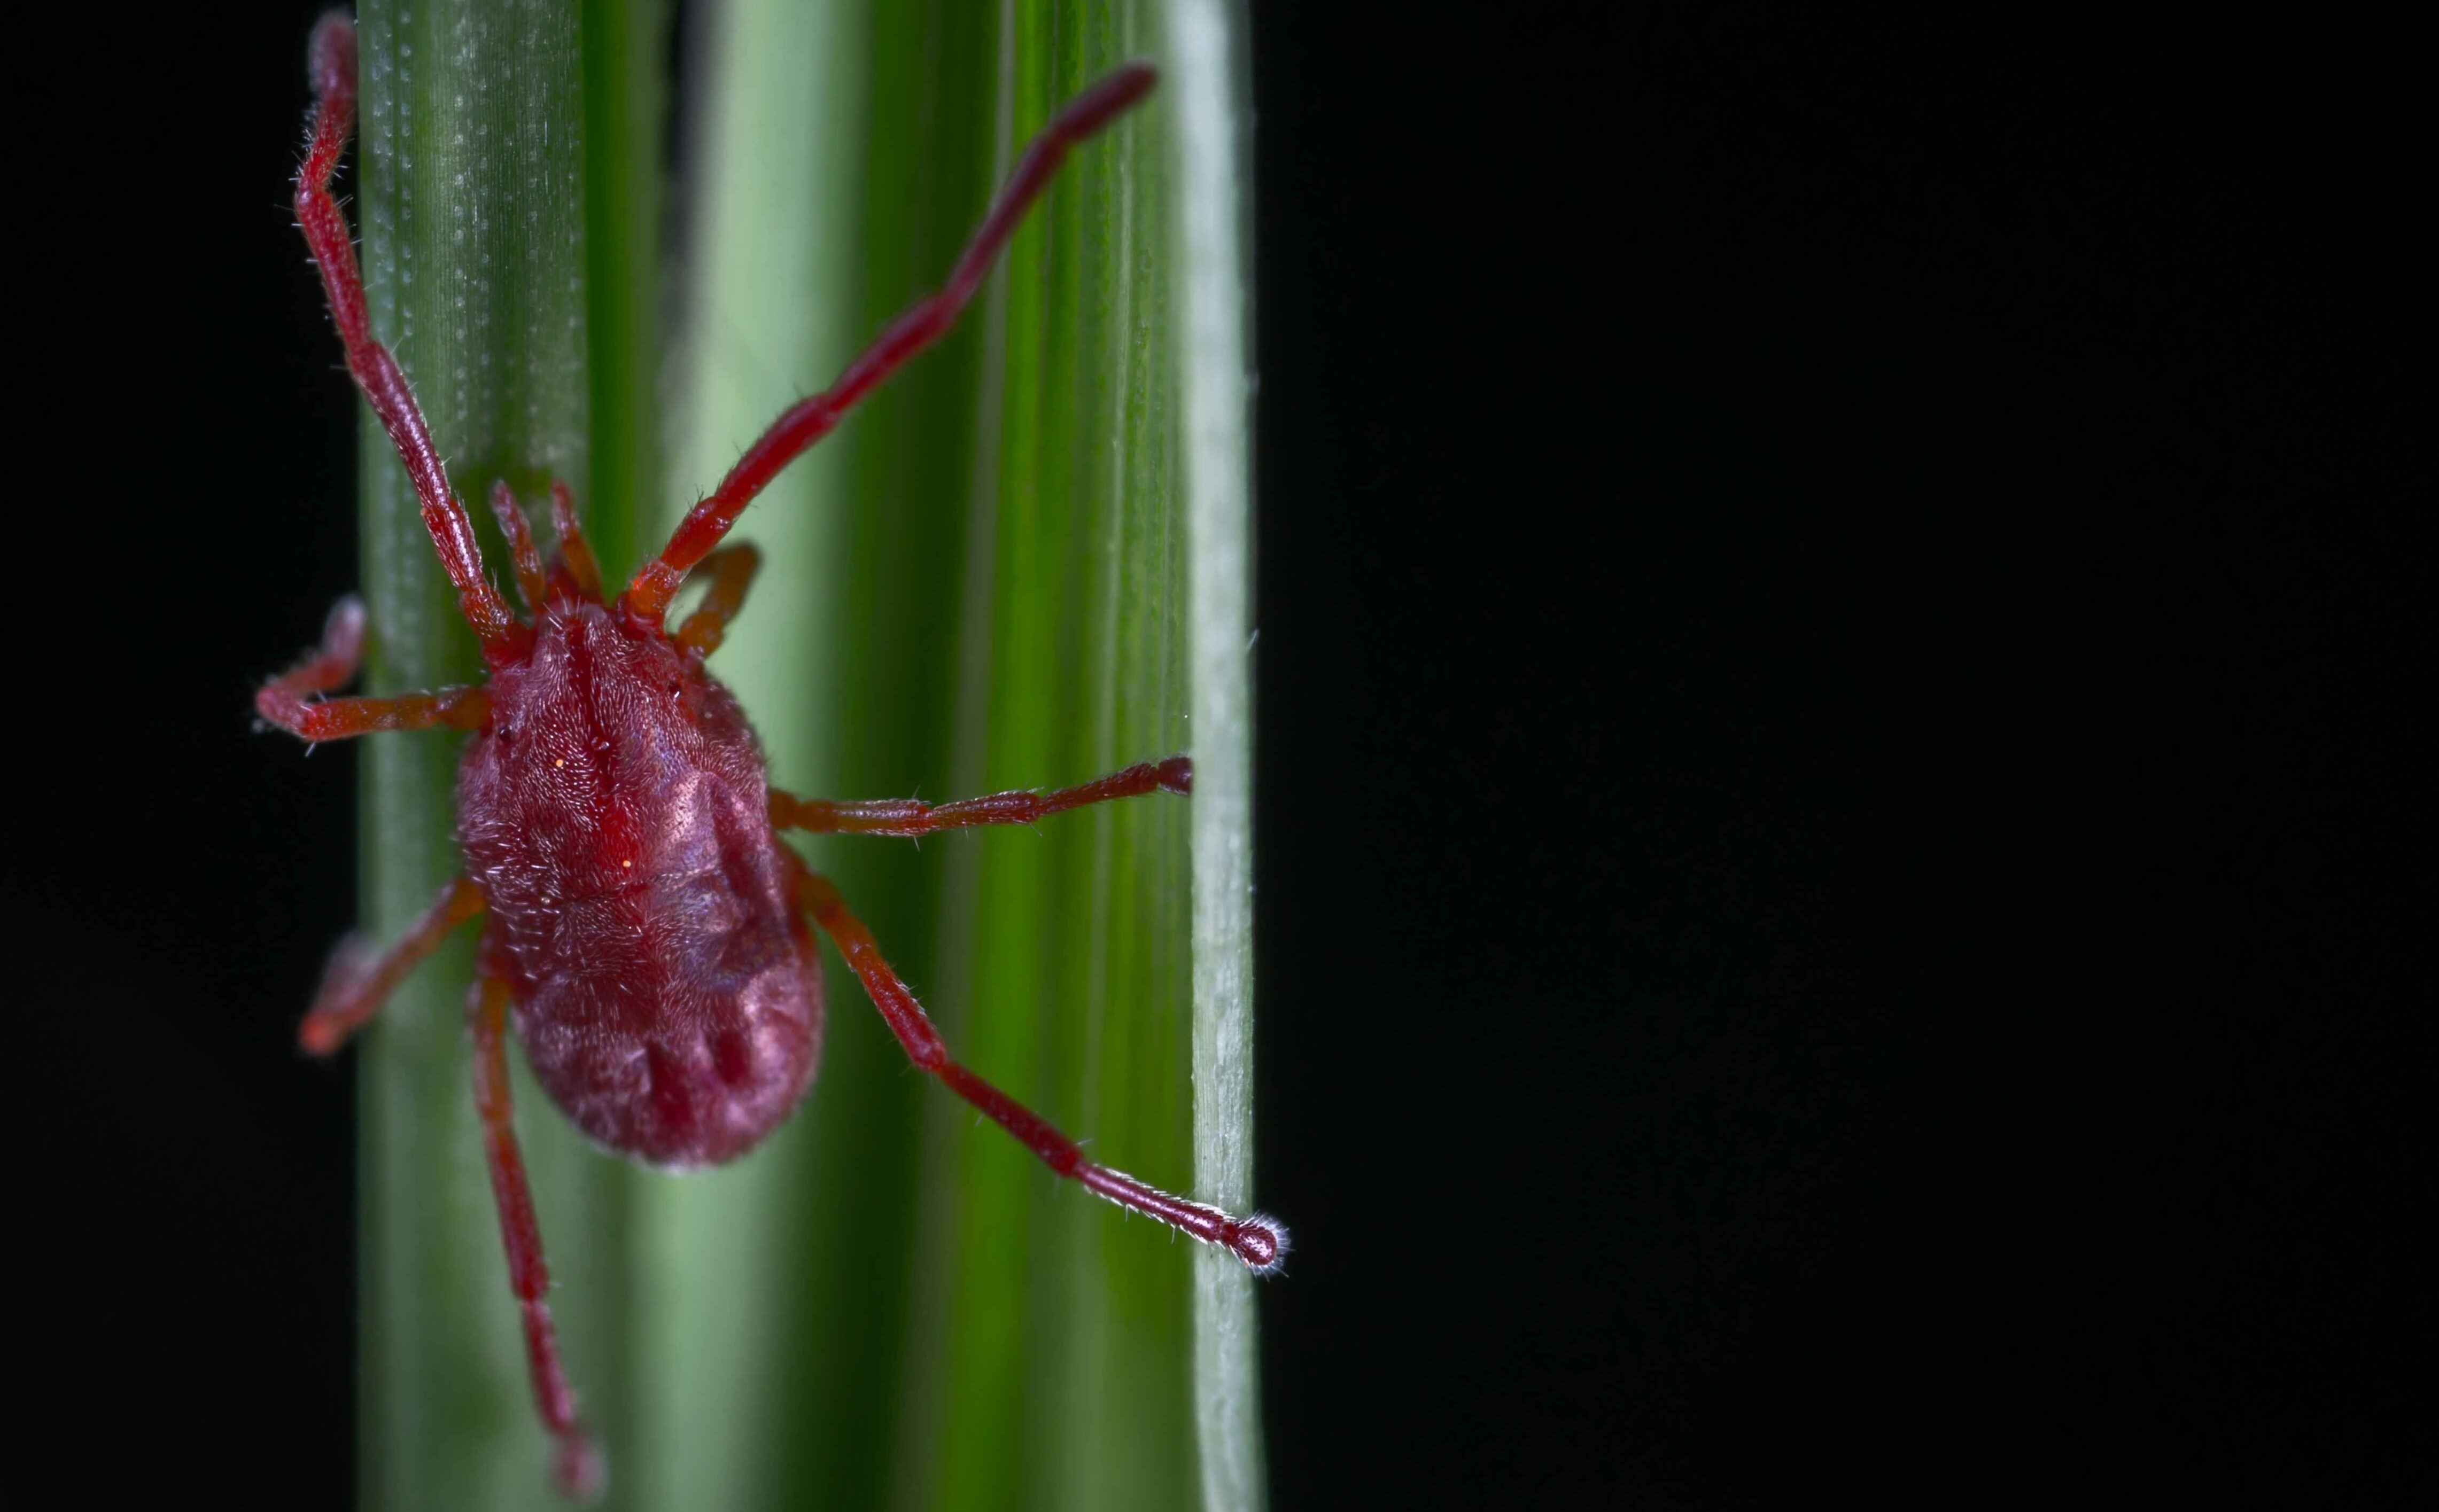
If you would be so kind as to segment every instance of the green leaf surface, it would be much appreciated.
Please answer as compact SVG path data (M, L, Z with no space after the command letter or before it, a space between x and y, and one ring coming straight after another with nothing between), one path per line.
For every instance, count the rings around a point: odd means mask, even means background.
M375 328L397 344L464 493L502 474L530 496L555 472L577 487L609 573L623 575L784 404L825 382L894 312L940 280L1027 135L1066 98L1129 57L1161 62L1164 89L1075 156L959 329L780 479L739 525L768 564L715 667L757 719L777 786L820 797L948 796L1069 782L1183 749L1198 758L1197 797L1138 799L1020 828L907 842L824 837L801 848L845 890L963 1059L1128 1171L1239 1207L1250 1195L1250 843L1242 245L1235 17L1226 7L1014 6L952 23L933 8L746 0L706 13L680 187L683 329L668 382L659 356L659 14L607 5L428 3L364 11L363 227ZM524 1079L519 1102L571 1374L610 1454L615 1506L1253 1506L1262 1497L1249 1280L1238 1267L1064 1183L910 1065L833 954L825 1065L807 1105L758 1152L713 1174L663 1178L592 1152ZM463 944L422 970L365 1041L365 1501L409 1506L545 1505L543 1465L466 1090ZM466 681L477 669L387 444L365 431L367 575L380 688ZM367 928L391 934L449 874L453 741L426 736L366 742Z
M414 6L365 4L359 18L361 120L355 192L371 322L408 371L459 489L478 500L495 476L534 497L557 475L591 499L595 483L586 290L610 281L587 264L585 96L577 7L555 0L426 0ZM531 1504L541 1498L543 1459L472 1107L462 1010L472 941L461 936L414 976L361 1043L362 1498L367 1505L479 1507ZM635 1177L592 1152L521 1078L520 1118L559 1289L553 1299L591 1417L614 1443L632 1431L631 1273L617 1251L598 1239L624 1231ZM367 685L381 692L472 681L480 667L387 439L366 414L361 432L366 594L372 615ZM363 744L365 928L389 939L458 867L451 828L456 740L429 735L370 738ZM612 544L632 536L596 507L592 517ZM615 355L608 372L650 365L648 350Z

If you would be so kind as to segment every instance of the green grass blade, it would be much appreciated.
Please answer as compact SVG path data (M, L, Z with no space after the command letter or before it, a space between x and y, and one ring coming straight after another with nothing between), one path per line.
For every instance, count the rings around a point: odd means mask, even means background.
M1185 357L1172 88L1078 154L958 333L883 392L757 506L739 528L770 556L752 605L718 664L757 719L779 785L826 795L951 794L1071 780L1184 748L1219 764L1220 802L1141 801L1019 831L901 845L839 839L805 847L846 889L965 1059L1137 1175L1200 1192L1193 1088L1198 979L1239 985L1209 995L1226 1043L1241 1038L1245 934L1220 928L1200 963L1194 928L1203 837L1241 870L1246 847L1244 633L1232 631L1234 693L1197 686L1189 605L1244 601L1243 491L1204 512L1213 561L1197 559L1184 483ZM645 1439L655 1498L691 1504L1114 1507L1189 1504L1204 1476L1199 1468L1194 1247L1061 1184L968 1110L915 1076L833 957L830 1049L810 1103L771 1147L736 1169L661 1187L649 1200ZM919 9L746 1L724 9L703 37L687 300L689 327L673 505L706 488L773 413L828 376L890 315L942 276L1024 139L1060 101L1125 58L1168 54L1156 7L1022 7L952 27ZM1253 1379L1238 1369L1220 1388L1229 1505L1259 1499ZM1213 1105L1211 1148L1244 1148L1247 1107ZM1241 1276L1236 1306L1220 1353L1251 1360Z
M361 133L355 186L371 321L408 371L457 487L483 521L482 492L500 476L531 499L558 475L575 487L596 540L614 554L632 547L639 453L617 446L596 453L591 409L625 421L654 367L650 322L604 323L610 340L589 339L602 312L631 310L657 276L648 205L658 158L585 153L587 132L636 115L662 70L654 33L625 13L606 17L595 37L625 45L589 58L574 0L426 0L411 7L368 1L360 10ZM415 975L362 1042L362 1500L370 1506L475 1508L533 1505L543 1500L544 1444L535 1422L472 1108L461 1013L472 940L460 938ZM556 1281L553 1304L588 1416L614 1446L631 1436L630 1268L622 1238L634 1174L591 1151L521 1076L519 1120ZM373 615L367 685L385 691L470 681L480 669L387 440L367 416L361 429L365 589ZM365 927L388 938L457 867L452 834L455 739L427 734L363 742Z
M585 185L585 313L590 359L592 491L584 504L588 531L607 572L633 566L660 538L647 539L646 525L657 525L664 507L661 324L664 288L661 233L666 196L662 168L667 114L668 0L581 0Z
M1174 85L1077 159L960 331L777 484L743 525L770 564L719 667L756 715L780 784L823 795L953 794L1073 779L1182 748L1197 753L1202 797L1138 802L1012 833L808 846L863 911L965 1058L1142 1177L1242 1203L1245 1105L1189 1096L1205 1044L1242 1043L1244 835L1243 493L1187 485L1187 423L1207 370L1191 362L1182 297L1202 264L1181 255ZM899 307L941 277L1023 139L1057 103L1127 56L1170 61L1161 14L1143 6L1029 9L947 29L906 9L748 1L712 12L702 39L682 384L656 383L657 9L569 3L365 8L362 216L375 325L398 346L464 492L503 474L530 494L556 473L577 486L607 566L627 569L783 403L824 380ZM810 1102L762 1151L730 1170L678 1181L642 1175L589 1150L522 1079L521 1111L571 1370L611 1453L615 1505L1129 1506L1259 1499L1251 1373L1211 1375L1209 1360L1251 1361L1243 1278L1216 1277L1223 1310L1197 1300L1193 1247L1082 1196L916 1075L834 959L827 1064ZM365 1501L404 1506L541 1504L543 1470L465 1085L462 946L418 974L365 1048ZM368 429L364 480L376 687L464 681L478 670L385 441ZM392 933L450 872L451 740L366 742L367 928ZM658 469L664 390L671 462Z

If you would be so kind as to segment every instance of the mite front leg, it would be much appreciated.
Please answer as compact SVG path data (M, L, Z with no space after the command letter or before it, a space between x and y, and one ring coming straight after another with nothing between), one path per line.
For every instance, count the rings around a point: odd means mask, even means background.
M330 958L313 1005L299 1028L299 1043L307 1053L319 1057L331 1055L382 1006L408 973L436 949L451 930L484 911L486 899L475 882L461 877L448 883L401 938L378 958L368 959L360 935L344 937Z
M418 494L423 523L490 665L502 666L526 653L531 638L486 577L470 518L451 489L433 436L392 353L372 335L362 280L348 226L329 186L355 122L357 60L354 29L347 15L332 12L318 22L309 44L309 75L316 96L307 155L295 181L293 207L321 277L350 373L387 434Z
M813 832L913 837L949 829L1000 824L1028 824L1044 816L1110 800L1164 792L1183 795L1191 794L1192 760L1180 755L1156 763L1142 763L1084 784L1046 792L1020 790L934 805L912 799L845 802L800 798L773 788L767 798L772 826Z
M386 731L423 729L439 725L478 730L489 720L490 697L481 686L466 686L381 698L317 700L313 697L353 681L361 662L365 623L365 603L352 594L339 600L327 620L321 646L288 672L268 681L256 694L258 716L309 741L319 742Z
M257 695L258 715L308 741L316 743L379 733L419 730L441 726L469 730L481 729L490 719L490 697L484 686L471 685L383 698L352 698L308 703L280 701L268 686Z
M832 430L860 400L950 329L973 297L1027 208L1041 197L1070 151L1145 98L1157 80L1148 63L1125 64L1059 110L1029 144L952 269L946 284L899 315L825 391L801 400L781 415L738 461L711 494L697 503L677 527L660 556L639 569L623 595L628 607L649 621L658 622L685 576L722 540L739 516L777 472Z
M1258 1275L1280 1271L1290 1243L1285 1226L1260 1214L1240 1218L1158 1190L1128 1175L1085 1160L1080 1147L1048 1122L954 1060L917 1000L881 955L867 928L849 911L833 884L785 851L796 876L798 902L836 945L912 1060L1016 1137L1053 1170L1110 1201L1193 1236L1229 1250Z
M285 705L290 700L300 703L309 695L327 693L346 685L355 678L361 667L367 615L365 601L352 593L338 599L327 616L320 646L288 672L269 681L257 701L274 697Z
M561 1493L582 1501L597 1497L607 1478L602 1455L577 1415L575 1397L564 1374L546 1299L549 1282L538 1223L513 1123L506 1043L510 990L506 981L480 975L469 994L469 1017L473 1041L472 1083L511 1287L520 1309L537 1413L558 1444L552 1475Z

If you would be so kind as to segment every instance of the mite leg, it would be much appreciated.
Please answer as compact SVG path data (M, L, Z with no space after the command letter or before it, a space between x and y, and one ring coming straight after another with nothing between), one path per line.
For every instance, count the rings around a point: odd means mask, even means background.
M512 1118L511 1093L506 1051L509 986L494 976L479 976L469 995L469 1015L474 1048L472 1074L474 1094L512 1290L519 1305L538 1414L559 1446L552 1473L561 1494L585 1501L598 1494L606 1479L603 1458L577 1415L575 1396L565 1378L545 1297L549 1283L541 1236Z
M1142 763L1084 784L1047 792L1019 790L935 805L911 799L844 802L799 798L774 788L769 793L769 815L774 827L897 837L914 837L948 829L997 824L1027 824L1047 815L1110 800L1162 792L1183 794L1191 793L1192 760L1180 755L1157 763Z
M268 682L263 693L301 703L307 695L327 693L352 682L361 666L367 612L362 597L351 594L339 598L327 616L320 646L290 671Z
M525 518L506 480L499 480L494 482L490 496L491 508L510 546L512 563L521 596L529 610L539 612L546 596L546 580L543 566Z
M447 884L400 939L379 957L370 957L360 935L345 936L333 952L313 1003L299 1029L299 1043L306 1053L319 1057L331 1055L376 1013L408 973L436 949L452 929L484 911L486 899L475 882L461 877Z
M1258 1275L1273 1273L1282 1268L1290 1241L1284 1226L1260 1214L1240 1218L1162 1192L1122 1173L1086 1160L1077 1146L1049 1123L952 1059L917 998L885 961L865 926L849 912L834 885L790 855L802 905L838 948L912 1060L1016 1137L1059 1175L1077 1181L1096 1194L1197 1238L1228 1249Z
M350 698L310 703L281 701L268 685L257 695L257 709L259 716L311 742L348 738L374 733L419 730L442 725L464 730L481 729L490 717L488 690L476 685L383 698Z
M685 576L721 541L741 512L778 471L834 428L851 406L917 353L946 333L971 299L1024 213L1039 198L1070 150L1143 98L1157 80L1151 66L1134 62L1116 71L1064 106L1032 141L942 288L904 311L853 361L829 388L786 410L733 468L714 491L692 507L658 558L640 569L624 593L628 606L648 620L658 622Z
M710 585L701 605L689 615L672 638L706 657L721 645L727 625L739 611L762 560L757 547L742 543L721 548L704 559L703 565L710 575Z
M554 528L559 543L561 562L577 588L590 600L599 603L603 596L603 586L597 562L580 527L571 491L563 481L554 479L551 489Z
M434 437L393 355L371 333L361 277L347 222L329 186L354 126L356 53L353 27L344 14L332 13L318 22L309 44L309 72L315 95L308 153L295 181L294 209L320 275L351 374L393 442L418 497L422 520L458 597L460 607L493 667L517 659L528 645L528 634L485 575L469 515L450 489Z
M387 697L315 701L311 697L343 685L354 678L361 661L365 619L364 601L350 595L339 600L327 620L321 646L287 673L268 681L256 695L258 716L310 741L332 740L383 731L421 729L440 725L477 730L489 720L489 694L477 685Z

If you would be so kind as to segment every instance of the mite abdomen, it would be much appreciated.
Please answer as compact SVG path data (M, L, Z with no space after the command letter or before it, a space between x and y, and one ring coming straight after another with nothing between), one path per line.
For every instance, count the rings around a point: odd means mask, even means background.
M580 1129L605 1147L657 1167L688 1168L719 1164L744 1153L788 1115L809 1088L817 1065L823 1008L818 954L800 925L773 919L751 899L720 897L724 880L714 874L690 880L699 905L676 912L654 907L655 888L572 906L561 914L561 969L531 978L515 1009L519 1032L537 1080ZM741 911L749 916L718 934L702 933L705 924Z

